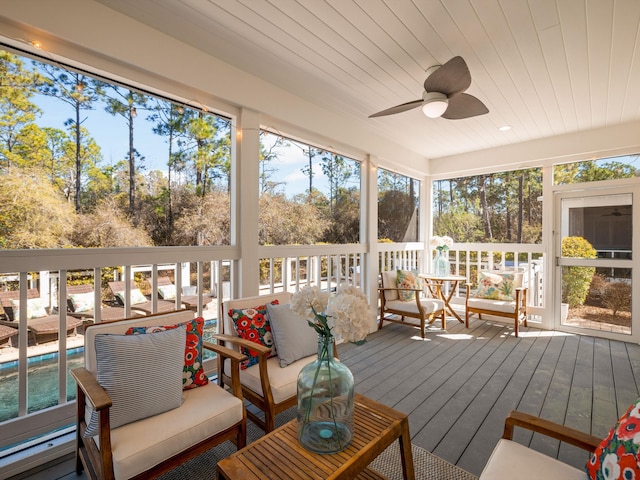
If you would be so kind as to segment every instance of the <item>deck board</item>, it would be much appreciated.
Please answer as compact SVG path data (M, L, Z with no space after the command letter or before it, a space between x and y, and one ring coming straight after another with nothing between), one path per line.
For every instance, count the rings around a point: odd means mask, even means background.
M478 465L483 465L493 449L496 439L502 436L505 411L510 411L517 408L536 368L549 342L549 337L540 337L536 335L520 341L520 343L529 346L526 355L514 370L511 377L492 405L490 405L487 414L481 418L477 430L469 432L454 432L453 439L461 443L463 438L466 442L466 448L456 463L463 469L472 470ZM491 390L491 384L485 387Z
M486 364L483 368L490 377L480 385L476 395L470 400L461 415L456 418L454 423L446 433L433 451L437 455L442 456L447 452L458 461L467 448L469 442L461 441L461 439L471 439L480 428L496 403L502 398L502 401L510 401L512 405L516 405L515 398L502 397L515 373L527 356L533 342L517 342L511 351L504 349L506 355L495 368L493 372L489 371ZM482 379L482 376L477 376L477 379ZM422 434L429 429L423 429Z
M480 473L503 431L504 417L514 409L541 416L604 437L615 421L639 395L640 375L640 345L583 336L550 332L523 327L519 338L514 338L512 326L473 319L469 329L455 321L449 321L447 333L432 327L422 340L417 329L392 323L386 324L383 329L370 335L365 345L342 344L338 346L339 358L354 372L356 391L409 414L412 442L476 475ZM580 469L586 461L586 454L578 449L553 442L516 428L515 441L554 455ZM68 475L54 478L78 478L73 471L73 461L67 464ZM33 475L32 480L52 477Z
M626 411L629 406L637 397L638 386L635 381L635 377L631 368L631 364L629 361L629 354L626 344L618 342L611 342L611 356L613 364L613 377L615 386L616 398L616 402L619 416Z
M610 342L605 339L595 339L594 344L594 363L593 368L594 384L598 386L593 392L592 420L591 433L597 436L605 436L618 417L615 398L616 398L610 349Z
M519 339L512 336L512 328L496 323L474 320L468 329L455 322L448 322L448 333L433 328L422 341L410 327L386 323L383 329L373 334L365 346L339 345L340 357L353 371L358 392L409 414L412 442L476 475L480 473L502 432L504 419L510 410L517 409L603 436L618 418L639 395L640 373L640 345L576 335L549 332L523 327ZM579 449L516 429L516 440L580 468L584 467L587 455Z
M573 375L570 387L569 398L564 422L566 425L581 431L590 431L591 427L592 405L593 397L591 387L593 383L594 349L594 339L591 337L581 336L578 347ZM573 464L584 459L584 452L577 448L570 446L561 444L558 457L564 461Z

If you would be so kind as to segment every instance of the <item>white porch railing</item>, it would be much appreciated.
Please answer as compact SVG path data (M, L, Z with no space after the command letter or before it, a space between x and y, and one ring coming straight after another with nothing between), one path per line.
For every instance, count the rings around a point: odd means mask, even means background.
M352 245L290 246L285 247L275 246L262 247L260 251L260 294L264 294L285 291L295 292L306 286L318 286L325 290L333 291L341 284L347 283L360 287L364 292L368 292L367 265L365 258L366 249L364 245L354 244Z
M413 242L411 243L398 244L390 243L379 243L377 246L379 254L378 263L378 273L387 270L401 269L412 270L423 272L424 270L423 264L424 258L424 244Z
M168 248L34 250L30 251L0 251L0 289L19 290L22 304L26 303L28 288L37 288L51 311L58 313L59 320L58 331L65 332L68 316L66 306L66 286L79 271L93 283L97 304L107 299L103 291L103 282L124 279L128 289L139 287L144 288L146 281L136 284L136 280L148 279L151 285L157 285L158 274L167 268L182 273L174 277L177 287L195 284L200 294L222 298L224 284L229 282L229 273L239 258L239 249L233 247ZM2 403L3 417L8 419L0 423L0 460L5 453L1 449L74 423L75 419L75 390L68 374L68 352L83 345L83 335L68 336L60 335L58 340L41 345L29 345L27 309L21 308L16 324L18 332L16 347L0 350L0 381L3 391L11 392L10 400ZM34 409L34 401L28 394L34 390L35 383L43 381L38 378L39 365L33 359L45 359L57 361L56 378L47 378L52 383L49 388L58 394L45 409ZM147 286L153 304L157 306L158 290ZM130 298L125 295L124 316L131 314ZM205 368L211 372L216 363L211 360ZM220 315L216 311L212 316L216 318ZM221 302L215 302L219 311Z
M183 286L195 286L200 294L214 297L206 313L214 320L220 318L223 300L237 296L234 278L239 269L240 249L235 247L163 247L121 249L47 250L0 252L0 289L19 289L24 300L27 288L38 288L42 297L47 299L51 308L65 305L66 286L79 271L94 284L97 300L105 300L103 286L107 280L125 280L128 289L143 285L142 278L157 286L157 277L170 269L179 292ZM372 302L377 302L377 280L379 271L400 268L421 271L429 271L432 255L421 243L391 244L381 243L376 245L377 255L372 259L366 245L272 246L259 247L260 294L283 290L294 292L306 285L319 285L330 290L345 282L360 286L370 297ZM38 348L28 344L26 309L21 309L18 325L18 346L11 349L16 372L11 379L1 379L3 365L7 365L5 353L0 352L0 381L4 389L15 389L15 417L0 423L0 449L74 423L73 382L69 382L67 352L72 346L82 345L82 335L75 338L61 336L57 341ZM479 270L508 266L524 267L533 305L543 307L542 284L542 248L538 245L484 244L455 244L449 253L453 273L464 275L473 282ZM29 382L34 382L36 366L29 363L29 358L43 353L55 355L58 363L56 388L58 392L54 405L39 411L33 411L28 399ZM67 317L66 308L59 308L60 331L64 331ZM146 288L152 302L158 302L157 288ZM210 359L205 366L207 372L214 372L214 364ZM128 294L124 308L126 313L131 313L131 307ZM465 292L461 290L454 294L462 298Z
M507 244L455 243L448 253L453 274L465 276L472 285L476 289L480 270L520 269L524 274L523 284L528 287L528 304L533 315L540 314L544 306L543 272L544 256L542 245L534 244ZM459 285L458 290L453 296L460 298L465 296L464 285Z

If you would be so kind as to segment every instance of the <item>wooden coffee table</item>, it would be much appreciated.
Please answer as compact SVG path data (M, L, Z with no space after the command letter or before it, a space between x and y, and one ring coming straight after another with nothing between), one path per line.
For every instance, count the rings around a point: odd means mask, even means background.
M303 448L297 440L297 419L293 420L219 462L217 468L219 478L230 480L254 480L267 478L288 479L384 479L385 477L368 468L369 464L390 445L397 439L400 443L400 450L404 480L415 480L415 476L407 415L360 395L355 394L354 433L352 442L344 451L334 454L316 454Z

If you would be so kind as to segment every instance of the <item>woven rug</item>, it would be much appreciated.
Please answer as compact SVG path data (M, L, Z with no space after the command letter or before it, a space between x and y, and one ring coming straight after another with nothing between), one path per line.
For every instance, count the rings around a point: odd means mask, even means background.
M235 446L230 442L225 442L160 477L161 480L183 480L187 479L212 480L216 479L216 465L219 460L228 456L235 452ZM419 447L412 445L412 453L417 480L478 480L475 476L455 466ZM390 446L371 463L370 467L391 480L403 480L398 441ZM264 434L261 430L248 420L247 425L247 443L251 443ZM281 414L276 419L276 426L280 426L295 417L295 407Z

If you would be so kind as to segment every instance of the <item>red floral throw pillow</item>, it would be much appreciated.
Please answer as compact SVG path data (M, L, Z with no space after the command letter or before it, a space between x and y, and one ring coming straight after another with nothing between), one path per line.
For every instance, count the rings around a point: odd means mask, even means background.
M271 352L268 357L272 357L277 355L276 348L273 339L272 331L267 311L266 305L261 305L256 307L245 309L229 309L229 315L232 320L239 337L262 345L271 348ZM240 368L244 370L258 363L258 352L242 347L240 352L249 358L240 364ZM279 300L275 300L270 304L275 305L279 304Z
M585 468L590 479L622 480L640 478L640 397L618 421L591 456Z
M209 381L204 372L202 348L203 348L203 340L204 318L200 317L196 319L180 324L165 326L135 327L128 328L126 335L137 334L145 334L168 330L176 328L181 325L187 325L183 375L183 390L186 390L206 385Z

